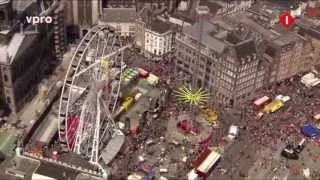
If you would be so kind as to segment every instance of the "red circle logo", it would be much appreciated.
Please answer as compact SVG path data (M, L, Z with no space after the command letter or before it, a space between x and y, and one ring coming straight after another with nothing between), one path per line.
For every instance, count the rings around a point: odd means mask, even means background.
M288 12L283 12L285 13L280 14L279 19L279 23L283 26L287 28L291 27L293 26L295 22L295 18Z

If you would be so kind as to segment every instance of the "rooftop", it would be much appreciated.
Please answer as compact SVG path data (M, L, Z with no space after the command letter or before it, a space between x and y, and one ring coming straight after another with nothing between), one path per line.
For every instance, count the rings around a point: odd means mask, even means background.
M22 34L23 33L15 33L12 38L8 45L0 45L0 63L5 64L11 64L15 59L17 57L29 47L34 41L37 37L38 33L33 31L27 31Z
M194 24L196 22L195 18L193 18L186 12L177 12L170 15L170 16L174 18L179 19L190 24Z
M230 43L232 44L236 44L242 41L241 40L241 39L234 34L232 33L228 33L225 40Z
M14 9L21 12L22 11L23 11L29 7L30 5L34 3L33 0L26 0L20 1L22 0L13 0L12 3L12 5L13 9Z
M297 41L298 39L299 41L299 38L295 32L290 32L286 33L280 36L272 42L276 45L280 47L284 46Z
M13 180L17 179L15 176L9 175L5 172L8 170L20 172L24 173L26 176L27 177L31 177L33 173L37 170L40 165L40 163L39 161L24 157L20 156L16 156L14 157L9 157L4 161L0 164L0 177L3 179L9 180Z
M0 5L5 4L10 2L10 0L0 0Z
M122 23L129 22L134 22L136 18L136 9L134 8L105 8L104 7L103 12L102 20L106 22L118 22Z
M246 25L252 30L259 33L260 34L265 38L268 39L272 39L277 37L278 35L275 33L267 29L266 29L262 26L257 23L248 17L247 16L245 13L236 13L235 15L231 16L230 17L237 21Z
M209 8L209 12L213 15L215 15L218 11L218 10L222 8L222 6L218 4L213 0L200 0L199 5L200 6L207 6Z
M168 32L171 29L171 25L170 24L165 22L161 20L156 19L152 21L151 22L149 25L150 30L158 33L161 34Z
M252 55L256 53L256 48L255 44L253 40L248 40L237 44L236 46L235 44L235 49L238 59L241 60L243 58L247 58L249 56L254 56Z
M226 45L224 42L220 41L213 36L213 31L217 31L217 26L213 24L208 22L204 22L203 25L202 44L213 50L218 53L222 53L226 47ZM200 28L200 24L198 23L197 23L192 26L184 27L183 29L183 33L189 36L193 39L197 40L199 37Z

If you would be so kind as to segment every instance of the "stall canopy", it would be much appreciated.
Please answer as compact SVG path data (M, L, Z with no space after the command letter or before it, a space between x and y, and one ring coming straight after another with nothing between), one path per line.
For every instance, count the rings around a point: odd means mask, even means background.
M318 129L312 125L311 124L307 124L302 127L302 132L305 136L310 137L316 137L320 135L320 133Z

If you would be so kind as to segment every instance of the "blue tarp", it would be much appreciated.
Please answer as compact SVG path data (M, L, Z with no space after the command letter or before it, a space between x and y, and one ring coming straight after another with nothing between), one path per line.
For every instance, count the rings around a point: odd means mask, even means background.
M308 124L304 125L302 128L302 132L305 136L310 137L316 137L320 135L320 133L318 129L312 125Z

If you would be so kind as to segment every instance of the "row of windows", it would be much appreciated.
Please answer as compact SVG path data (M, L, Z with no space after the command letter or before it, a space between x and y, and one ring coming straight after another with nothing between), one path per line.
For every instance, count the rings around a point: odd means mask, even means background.
M245 71L241 71L240 76L239 74L239 78L241 78L247 76L251 74L255 74L256 72L256 68L252 68L250 69L249 69Z
M249 81L251 79L253 79L254 81L256 74L252 74L250 75L249 75L239 79L238 82L241 83Z
M252 88L250 87L254 86L254 81L255 83L254 79L252 79L248 81L245 81L245 83L242 83L238 85L237 89L239 89L239 91L243 91L243 89L245 89L249 87Z

